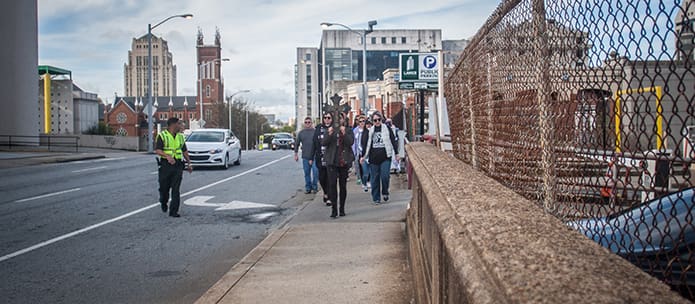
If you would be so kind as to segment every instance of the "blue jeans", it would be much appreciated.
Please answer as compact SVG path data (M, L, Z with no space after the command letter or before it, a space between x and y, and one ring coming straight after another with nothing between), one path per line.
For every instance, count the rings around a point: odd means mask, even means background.
M309 160L305 159L302 159L303 167L305 182L305 190L308 191L314 190L318 190L318 169L315 162L311 165L309 165Z
M372 187L371 192L372 198L374 202L381 202L381 195L389 195L390 172L391 160L390 158L379 164L369 164L370 170L370 182Z
M360 163L362 176L360 177L363 184L366 185L370 180L370 172L369 165L367 161L366 161L361 164Z

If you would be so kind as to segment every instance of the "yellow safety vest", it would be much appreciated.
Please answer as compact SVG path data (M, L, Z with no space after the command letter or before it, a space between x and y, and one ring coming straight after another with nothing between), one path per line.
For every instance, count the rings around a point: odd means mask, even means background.
M162 139L164 146L163 152L169 155L178 160L182 160L183 156L183 152L182 150L185 140L183 134L177 133L175 138L168 130L165 130L159 134Z

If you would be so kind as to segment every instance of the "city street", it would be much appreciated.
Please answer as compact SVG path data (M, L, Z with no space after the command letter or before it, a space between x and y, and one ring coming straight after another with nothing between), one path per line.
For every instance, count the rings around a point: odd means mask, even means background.
M171 218L161 211L158 202L156 165L153 155L131 152L108 153L105 159L0 169L0 275L3 279L0 289L4 303L191 303L199 297L236 263L266 237L268 231L292 214L297 206L315 195L304 195L301 164L294 161L290 151L244 151L240 165L224 170L213 168L195 169L191 175L185 171L181 189L182 199L181 218Z

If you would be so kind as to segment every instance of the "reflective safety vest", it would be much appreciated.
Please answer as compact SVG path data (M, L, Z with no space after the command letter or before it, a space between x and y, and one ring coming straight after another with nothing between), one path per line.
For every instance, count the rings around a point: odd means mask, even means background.
M177 133L175 138L168 130L165 130L159 134L159 135L163 142L164 146L163 152L167 154L172 156L173 158L181 161L183 157L183 153L182 149L185 141L183 134Z

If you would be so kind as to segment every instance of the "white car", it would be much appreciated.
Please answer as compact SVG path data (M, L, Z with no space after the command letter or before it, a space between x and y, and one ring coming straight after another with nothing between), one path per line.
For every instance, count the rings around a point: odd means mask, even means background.
M195 129L186 138L186 143L192 166L219 166L226 169L232 164L239 165L241 161L241 148L239 139L228 129Z

